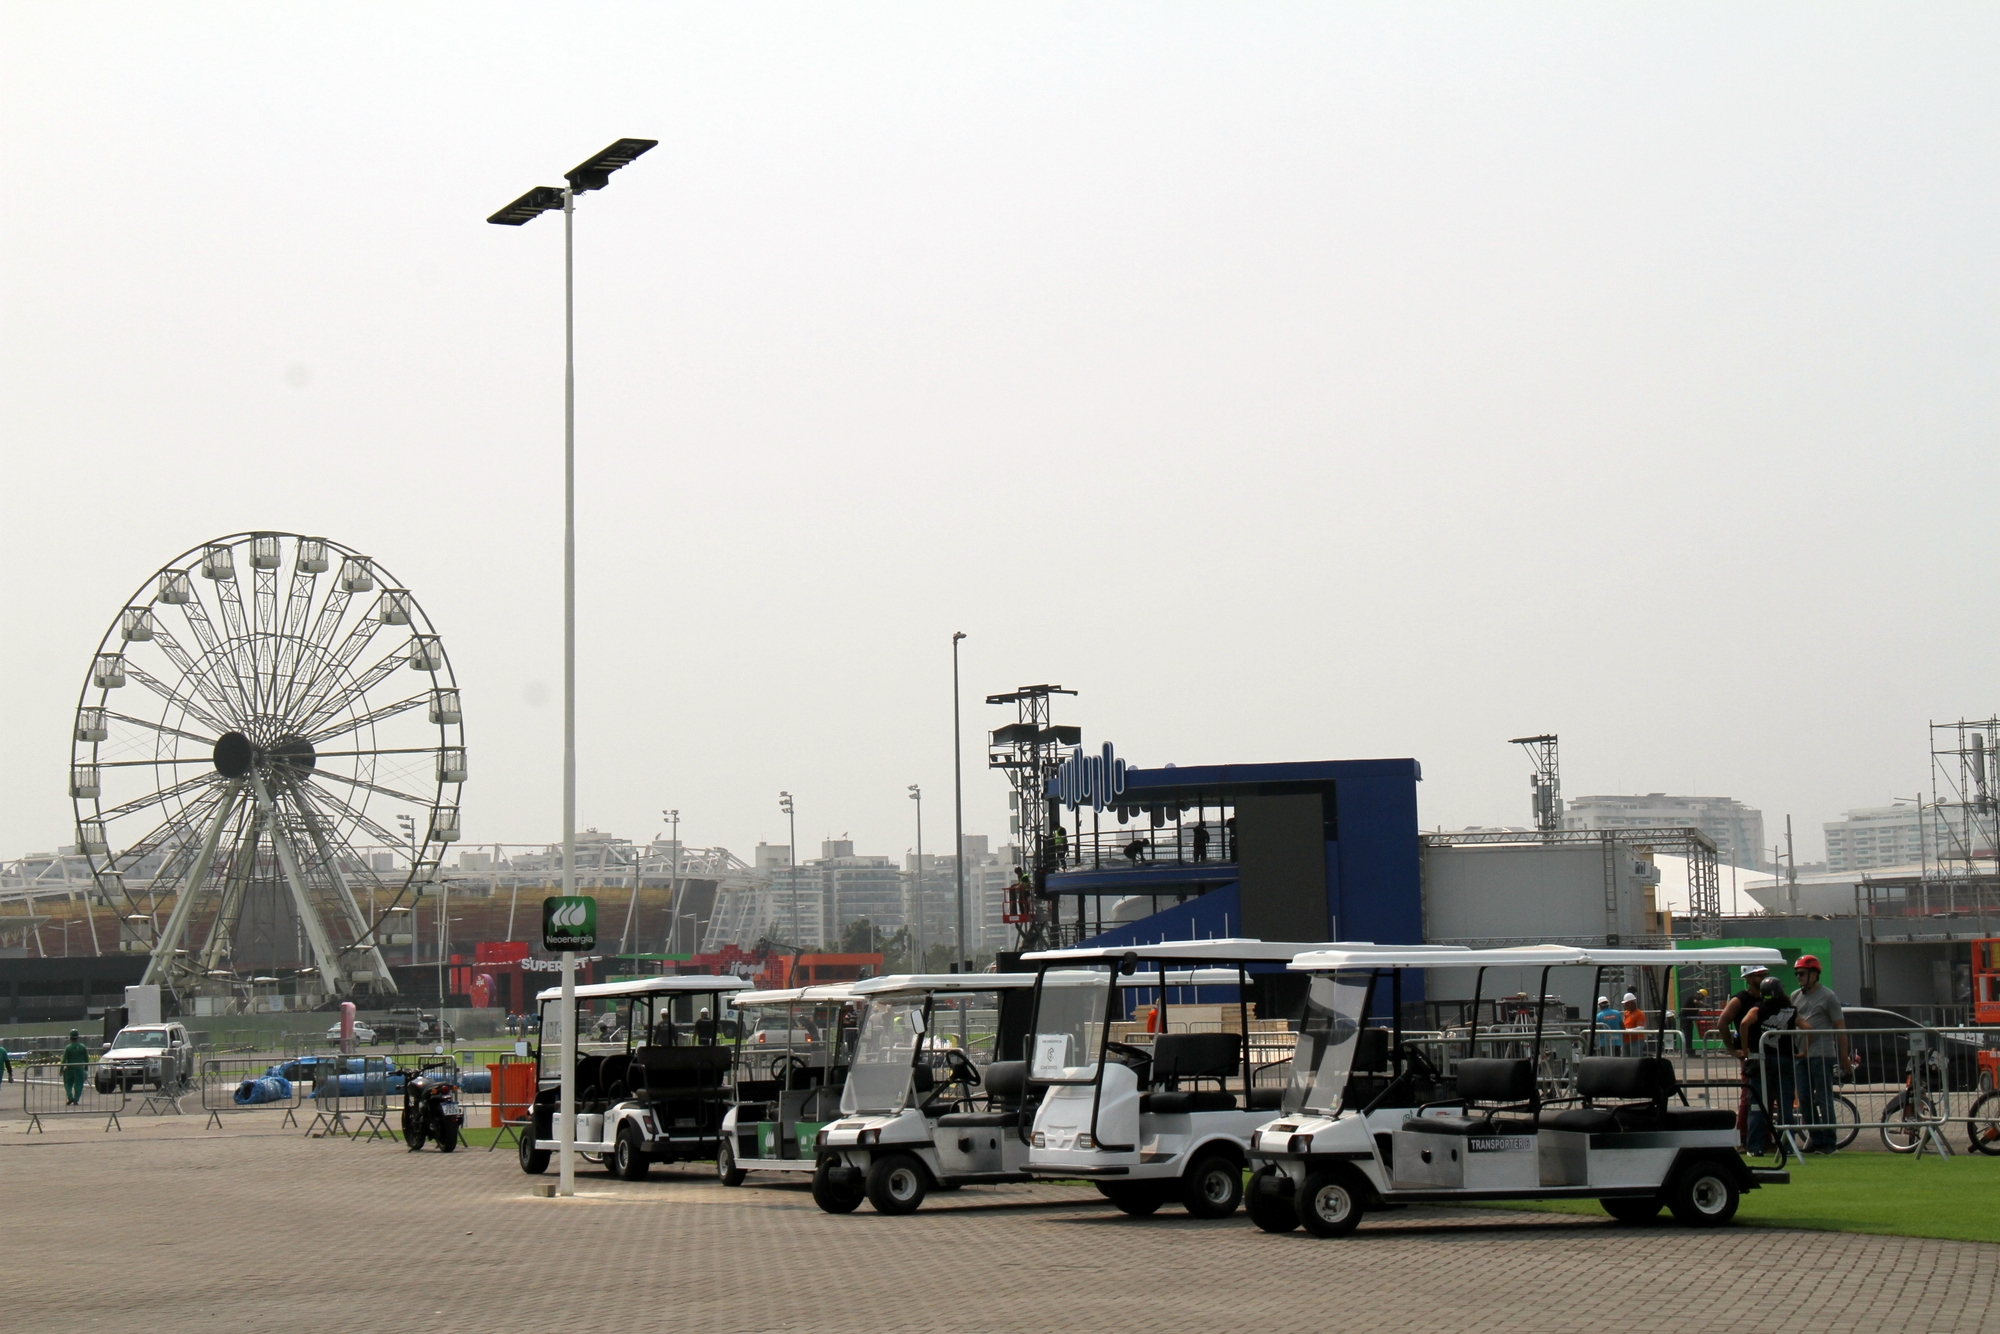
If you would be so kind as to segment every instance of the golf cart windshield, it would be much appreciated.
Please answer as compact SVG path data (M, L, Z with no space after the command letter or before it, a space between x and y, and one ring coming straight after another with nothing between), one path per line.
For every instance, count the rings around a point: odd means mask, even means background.
M1291 1077L1281 1108L1289 1116L1306 1109L1330 1113L1337 1112L1347 1084L1369 994L1369 974L1337 973L1313 975L1292 1063Z
M1030 1078L1051 1083L1089 1083L1097 1078L1100 1047L1109 1006L1113 975L1111 963L1064 967L1065 985L1054 985L1046 973L1039 984L1030 1053Z
M922 997L869 1000L862 1012L857 1048L847 1081L857 1111L899 1110L905 1101L918 1051L925 1034L925 1005Z

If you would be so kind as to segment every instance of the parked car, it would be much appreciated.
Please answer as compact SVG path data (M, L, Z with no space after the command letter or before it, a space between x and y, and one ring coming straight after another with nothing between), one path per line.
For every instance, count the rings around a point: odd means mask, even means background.
M378 1042L378 1032L374 1027L357 1019L353 1026L353 1038L358 1043L372 1044ZM340 1023L336 1022L327 1029L327 1040L332 1043L338 1043L342 1036Z
M1900 1013L1875 1007L1843 1006L1843 1019L1849 1031L1853 1049L1861 1055L1861 1066L1851 1075L1851 1082L1866 1085L1902 1084L1907 1077L1912 1035L1926 1035L1928 1049L1945 1055L1944 1075L1949 1091L1966 1091L1978 1087L1980 1043L1957 1033L1942 1033Z
M192 1084L195 1071L195 1050L183 1025L170 1022L161 1024L129 1025L118 1032L101 1058L94 1081L100 1093L146 1087L172 1092Z
M382 1040L394 1042L421 1042L456 1041L456 1033L449 1023L443 1024L441 1030L437 1015L414 1008L398 1008L389 1010L374 1021L374 1028Z

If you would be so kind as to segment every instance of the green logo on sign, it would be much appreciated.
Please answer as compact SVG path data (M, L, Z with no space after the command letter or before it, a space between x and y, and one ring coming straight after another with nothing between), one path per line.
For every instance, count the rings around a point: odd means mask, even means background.
M594 898L587 896L552 896L543 900L543 929L545 949L552 951L586 951L596 948L596 906Z

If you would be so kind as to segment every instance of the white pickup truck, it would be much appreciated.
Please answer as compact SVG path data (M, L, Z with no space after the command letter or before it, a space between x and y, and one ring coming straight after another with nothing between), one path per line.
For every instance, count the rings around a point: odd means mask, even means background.
M193 1084L197 1056L183 1024L171 1022L158 1024L130 1025L120 1031L100 1058L94 1082L101 1093L144 1086L174 1092Z

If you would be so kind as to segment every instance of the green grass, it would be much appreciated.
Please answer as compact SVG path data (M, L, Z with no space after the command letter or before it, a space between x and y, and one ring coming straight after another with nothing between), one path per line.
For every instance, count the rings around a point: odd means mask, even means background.
M1764 1187L1744 1194L1737 1219L1744 1224L2000 1243L2000 1159L1963 1154L1944 1161L1927 1154L1918 1160L1870 1151L1789 1163L1793 1178L1790 1185ZM1595 1199L1496 1203L1494 1207L1606 1217Z

